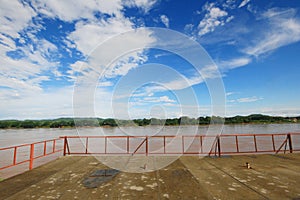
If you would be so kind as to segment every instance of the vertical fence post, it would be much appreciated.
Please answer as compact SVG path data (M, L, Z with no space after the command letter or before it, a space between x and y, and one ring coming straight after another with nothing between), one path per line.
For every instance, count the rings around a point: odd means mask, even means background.
M105 136L105 146L104 153L107 154L107 136Z
M200 135L199 138L200 138L200 142L201 154L203 153L202 140L204 139L201 137L204 137Z
M29 165L29 169L30 171L33 167L34 153L34 144L31 144L30 147L30 152Z
M293 149L292 144L291 134L289 133L288 132L287 137L289 143L289 147L290 153L293 153Z
M253 135L254 137L255 151L256 153L257 151L257 146L256 135Z
M88 137L86 137L86 141L85 150L85 154L88 154Z
M43 151L44 155L43 153L44 157L46 155L46 151L47 141L44 141L44 153Z
M182 154L186 153L185 152L184 143L184 136L182 134Z
M239 147L238 140L238 136L236 134L235 138L236 142L236 148L238 154L239 152Z
M272 133L272 140L273 150L275 153L276 150L275 146L274 135Z
M53 147L52 152L54 153L56 149L56 139L54 139L53 142Z
M164 147L164 154L166 154L166 138L167 137L163 136L163 140L164 144L163 143Z
M128 155L130 150L129 145L129 136L127 136L127 153Z
M146 155L148 155L148 136L146 136Z
M16 165L17 153L17 147L14 147L14 152L13 165Z
M64 143L63 156L67 155L66 154L67 148L67 138L65 135L64 139Z
M220 140L220 136L217 136L217 142L218 152L218 156L221 157L221 149Z

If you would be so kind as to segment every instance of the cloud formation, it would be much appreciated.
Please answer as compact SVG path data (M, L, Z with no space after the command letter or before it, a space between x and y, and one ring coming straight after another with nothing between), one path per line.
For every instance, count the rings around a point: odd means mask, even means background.
M285 10L279 9L274 8L270 9L263 13L261 19L267 20L268 24L268 28L264 28L265 31L262 31L254 41L252 41L252 45L247 47L243 51L249 55L258 56L270 52L279 48L286 45L300 41L300 19L295 17L295 9L283 9Z
M167 28L169 28L169 18L165 15L161 15L160 18L162 22L166 27Z
M208 11L207 12L204 17L200 22L198 26L198 35L201 36L214 31L217 27L222 26L231 21L234 17L232 16L228 16L228 12L225 11L218 7L213 3L209 3L211 4L206 4L203 9L204 11Z
M250 1L251 0L243 0L238 7L239 8L241 8L247 5Z

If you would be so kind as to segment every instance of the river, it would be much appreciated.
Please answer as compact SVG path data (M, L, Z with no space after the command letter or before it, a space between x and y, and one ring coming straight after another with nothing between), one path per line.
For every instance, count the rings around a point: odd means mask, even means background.
M68 128L58 129L5 129L0 130L0 148L29 143L50 139L58 138L59 136L80 135L131 135L135 136L142 135L194 135L195 133L200 134L206 134L209 126L163 126L165 127L157 126L147 126L143 127L122 127L104 128L100 127L94 128L81 128L77 129L73 128L69 129ZM264 133L277 133L300 132L300 126L299 122L294 124L261 124L229 125L224 125L222 130L222 134L240 134L253 133L257 134ZM217 133L221 128L218 126L211 126L212 131L216 130Z

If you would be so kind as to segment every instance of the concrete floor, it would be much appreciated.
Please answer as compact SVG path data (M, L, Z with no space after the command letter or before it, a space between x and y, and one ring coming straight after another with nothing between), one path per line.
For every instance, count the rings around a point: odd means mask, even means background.
M125 157L114 157L114 160L129 159L127 163L119 162L123 169L134 166L139 173L134 173L120 172L111 180L98 186L97 188L87 188L83 185L83 181L94 171L98 169L107 169L108 167L101 163L95 158L91 156L85 157L66 156L32 170L0 182L0 199L189 199L294 199L292 200L300 199L300 154L263 155L233 156L218 158L200 158L196 156L184 156L174 162L166 167L152 172L146 172L145 165L141 165L141 162L136 162L136 159L140 161L144 159L146 164L146 169L155 166L155 163L160 163L173 158L169 157L145 157L141 156ZM244 166L247 161L251 164L252 169L248 169ZM107 157L108 160L112 157Z

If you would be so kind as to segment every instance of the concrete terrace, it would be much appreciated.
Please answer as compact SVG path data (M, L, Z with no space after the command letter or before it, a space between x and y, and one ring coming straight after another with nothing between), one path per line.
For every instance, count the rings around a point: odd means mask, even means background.
M101 169L107 169L107 167L91 156L82 157L76 156L65 156L35 169L5 180L0 182L0 199L295 199L300 199L300 154L284 154L279 155L254 155L232 156L217 158L200 158L196 156L184 156L165 168L153 172L135 173L129 173L121 172L107 182L103 183L95 188L86 188L82 182L94 171ZM166 157L151 157L134 156L130 157L120 157L120 159L128 159L127 166L123 167L136 167L142 172L144 166L138 166L134 165L136 159L146 159L145 162L149 166L168 158ZM244 166L247 161L251 164L252 169L248 169Z

